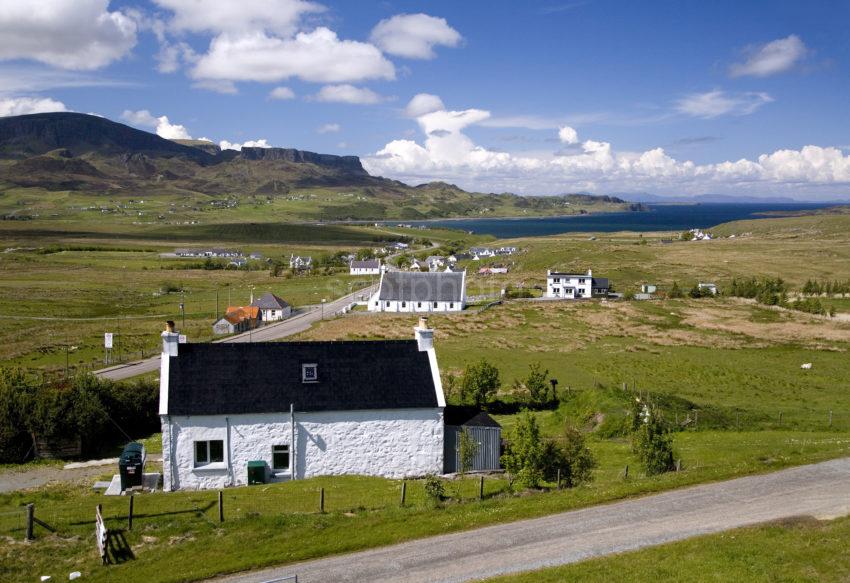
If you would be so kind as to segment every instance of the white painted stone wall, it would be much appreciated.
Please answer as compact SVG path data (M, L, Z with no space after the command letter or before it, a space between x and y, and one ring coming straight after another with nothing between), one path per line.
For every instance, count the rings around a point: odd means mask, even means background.
M463 310L465 306L465 302L404 302L392 300L378 300L378 294L376 294L369 300L368 311L387 312L417 313L428 312L458 312Z
M263 322L279 321L291 317L291 306L287 306L283 309L261 309L261 318Z
M444 432L442 408L295 413L296 475L298 479L322 475L365 475L399 478L442 473ZM257 460L267 461L267 478L273 481L290 479L288 474L271 476L272 446L291 444L290 412L224 416L162 416L164 489L212 489L247 484L247 462ZM224 441L224 462L194 468L194 441L220 439Z
M372 268L350 267L350 275L380 275L381 271L381 267Z

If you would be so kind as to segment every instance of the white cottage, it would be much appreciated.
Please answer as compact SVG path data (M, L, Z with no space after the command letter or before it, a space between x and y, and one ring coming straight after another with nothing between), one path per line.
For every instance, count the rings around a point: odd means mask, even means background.
M382 274L378 291L368 301L368 311L393 312L455 312L465 309L466 299L465 280L466 272L386 272Z
M547 270L547 279L546 298L573 299L597 297L606 297L609 291L610 286L608 278L594 278L590 269L584 274L574 274Z
M324 475L354 474L399 478L441 473L444 462L444 398L433 342L433 333L423 318L415 329L415 340L203 344L180 344L172 323L164 334L160 382L160 407L163 447L163 482L165 490L218 488L248 484L248 465L262 468L261 475L266 483Z
M291 306L283 299L268 291L259 298L251 303L251 306L259 308L261 315L262 322L270 322L283 320L291 316Z
M352 260L350 264L350 275L379 275L381 271L381 261L378 259L372 259L368 260Z

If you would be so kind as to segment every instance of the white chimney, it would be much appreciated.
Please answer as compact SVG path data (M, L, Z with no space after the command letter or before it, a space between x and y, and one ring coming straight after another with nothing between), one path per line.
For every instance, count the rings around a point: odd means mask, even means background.
M433 342L434 330L428 327L427 317L421 317L418 324L414 329L419 351L427 351L433 349Z
M592 277L592 269L588 269L587 274L587 276Z
M175 331L174 322L170 320L166 324L166 330L161 334L162 340L162 354L165 356L178 356L178 347L180 335L179 333Z

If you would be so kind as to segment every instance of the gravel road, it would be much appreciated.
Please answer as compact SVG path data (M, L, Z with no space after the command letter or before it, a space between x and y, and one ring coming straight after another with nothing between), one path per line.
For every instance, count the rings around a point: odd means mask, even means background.
M809 515L818 518L830 518L850 514L850 457L817 464L793 468L773 473L692 487L540 518L492 526L474 530L428 538L382 548L216 579L220 583L257 583L297 574L299 583L330 582L460 582L575 562L592 557L632 550L686 538L794 516Z

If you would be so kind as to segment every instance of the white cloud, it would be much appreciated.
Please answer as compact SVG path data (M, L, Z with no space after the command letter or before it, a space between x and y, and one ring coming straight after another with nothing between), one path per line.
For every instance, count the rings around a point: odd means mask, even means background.
M162 138L174 140L177 139L192 139L187 129L182 125L171 123L168 117L164 115L157 117L153 115L147 110L141 110L135 111L129 110L125 110L120 117L132 125L155 129L156 134Z
M326 9L317 3L298 0L241 0L237 2L222 0L153 0L157 5L174 13L168 25L173 29L180 31L223 33L240 33L263 30L286 36L293 34L303 15L322 12Z
M763 92L750 92L732 95L720 90L714 90L708 92L691 94L684 97L676 102L676 108L678 112L696 117L707 118L712 118L724 115L748 115L753 113L762 106L773 101L771 96Z
M52 98L30 97L6 97L0 99L0 117L4 117L31 114L51 112L62 112L67 111L65 104Z
M459 45L463 37L443 19L420 13L418 14L402 14L380 21L372 30L370 40L388 54L414 59L431 59L435 57L434 46L454 47Z
M320 90L312 99L322 102L330 102L356 104L374 104L382 102L386 99L368 88L359 88L349 84L343 84L341 85L330 85L322 87Z
M809 51L801 39L794 34L784 38L775 40L762 45L749 48L746 52L750 55L744 62L732 64L729 69L729 74L733 77L745 76L766 77L786 71L790 69L807 55Z
M362 81L368 79L394 79L395 68L374 45L366 43L339 39L336 33L325 27L319 27L311 32L300 32L293 38L278 38L259 31L237 35L225 33L213 38L207 53L199 57L190 74L195 80L276 82L291 78L299 78L307 82L324 83L341 83Z
M797 195L823 192L825 197L836 197L838 185L850 194L850 159L839 148L810 145L798 150L781 150L750 160L745 159L703 165L674 159L660 147L641 152L617 151L606 141L585 140L576 152L520 154L492 151L475 144L463 131L466 127L484 122L491 114L485 110L469 109L462 111L440 110L421 115L416 120L425 137L422 144L405 138L393 141L362 161L369 172L414 183L429 180L447 180L475 190L546 194L581 191L611 192L647 190L663 194L677 194L715 192L765 194L781 192Z
M559 140L563 143L572 145L578 143L578 136L576 130L568 126L564 126L559 129L558 134Z
M219 145L222 150L227 150L227 149L240 151L244 147L249 147L268 148L272 147L266 139L261 139L257 140L251 140L241 143L232 143L226 140L219 141Z
M331 133L335 133L341 131L341 126L336 123L330 123L320 126L316 131L320 134Z
M279 100L287 100L295 98L295 94L293 90L287 87L280 86L273 89L269 94L269 98Z
M417 117L421 115L435 111L445 109L444 105L440 97L432 94L424 93L419 93L410 100L405 109L405 114L410 117Z
M61 68L77 70L91 70L103 67L125 56L136 45L137 23L123 11L108 11L109 0L40 0L36 2L5 0L0 7L0 60L24 59L33 60Z

